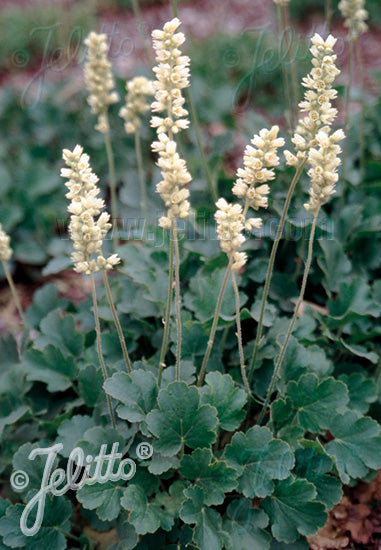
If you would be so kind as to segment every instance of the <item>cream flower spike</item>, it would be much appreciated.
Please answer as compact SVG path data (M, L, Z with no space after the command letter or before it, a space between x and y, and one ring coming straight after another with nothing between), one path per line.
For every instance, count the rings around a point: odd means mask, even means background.
M138 131L141 125L140 115L144 114L150 109L150 105L147 100L148 97L153 95L154 91L153 85L153 81L141 76L132 79L126 83L126 89L127 93L125 98L126 104L119 110L119 116L124 119L126 133L130 134Z
M279 158L277 154L277 149L285 144L283 137L278 139L279 126L273 126L270 130L262 129L259 133L259 135L255 135L251 141L252 145L248 145L245 150L243 160L244 168L237 169L237 179L232 190L235 195L240 198L248 201L248 206L256 210L260 208L267 208L268 204L267 196L271 190L267 183L275 178L275 174L272 168L279 166Z
M179 47L185 40L184 34L175 32L181 23L179 19L175 18L165 24L162 30L156 30L152 32L154 48L156 52L156 59L158 66L153 69L157 79L153 82L155 99L151 106L153 112L162 112L167 116L161 117L153 116L151 120L151 126L155 127L158 134L158 141L152 142L152 150L160 155L157 164L161 170L163 179L157 184L156 189L168 209L167 214L159 219L159 225L166 229L170 229L177 218L185 219L189 216L190 206L188 199L190 194L187 186L191 180L191 176L187 169L186 163L177 152L177 145L173 138L173 134L177 134L181 130L188 127L189 123L187 118L188 112L183 106L185 102L181 90L189 85L189 57L181 55Z
M164 24L163 30L155 30L152 32L153 44L156 54L157 67L152 68L157 78L154 82L155 100L152 104L151 108L153 112L168 113L166 117L153 116L151 120L151 126L157 128L158 134L171 132L175 134L189 126L188 111L183 107L185 100L182 94L182 90L190 85L189 80L190 73L189 68L190 61L189 57L183 55L179 48L184 43L185 39L184 34L175 32L181 23L177 17Z
M13 250L10 246L10 238L5 232L2 227L2 225L0 222L0 261L6 262L9 261L13 254Z
M325 41L320 35L316 34L311 39L312 45L310 49L313 57L312 62L313 68L307 76L303 78L302 84L307 90L304 95L304 100L299 103L300 110L306 114L299 122L292 140L295 146L296 155L288 151L283 151L288 165L297 165L300 161L305 159L311 146L314 147L316 144L315 138L318 131L324 126L331 126L337 114L337 109L332 107L331 101L337 97L337 92L332 86L335 79L340 72L335 63L337 57L334 53L333 48L337 40L330 34Z
M344 19L345 19L344 26L348 28L349 32L349 40L356 40L360 34L364 33L369 28L365 22L368 17L368 13L365 9L365 0L341 0L338 5Z
M118 93L114 91L115 85L114 78L111 69L111 65L107 58L108 47L106 34L99 34L95 32L91 32L84 42L88 48L87 57L84 69L84 74L86 86L90 93L88 100L92 113L98 115L98 123L94 128L103 133L108 133L109 127L107 117L107 112L110 105L116 103L119 99Z
M92 171L89 162L89 156L83 152L83 148L77 145L73 151L63 149L63 158L68 168L61 168L61 176L68 179L65 184L69 191L65 196L72 201L67 209L71 215L69 227L70 236L73 241L75 250L71 257L75 265L74 270L89 275L100 270L109 270L119 263L120 259L116 253L105 259L102 253L102 247L105 236L112 226L109 222L110 217L108 213L104 212L100 214L105 205L103 199L98 198L100 191L97 186L98 178ZM92 258L96 254L96 260ZM99 215L98 220L94 218Z
M316 214L319 212L320 207L328 201L330 196L335 193L335 185L338 180L337 168L342 163L338 155L341 153L341 148L337 143L345 138L345 134L342 130L338 130L330 135L328 126L319 131L316 137L317 148L311 148L309 155L309 163L311 167L308 172L311 182L309 202L304 205L309 212Z
M232 264L232 270L237 271L247 263L247 255L243 252L239 252L239 249L246 239L243 234L245 227L245 221L241 205L228 203L224 198L220 198L216 203L217 209L215 216L217 224L217 235L220 242L220 247L227 255Z
M273 0L274 3L278 5L286 5L290 3L290 0Z

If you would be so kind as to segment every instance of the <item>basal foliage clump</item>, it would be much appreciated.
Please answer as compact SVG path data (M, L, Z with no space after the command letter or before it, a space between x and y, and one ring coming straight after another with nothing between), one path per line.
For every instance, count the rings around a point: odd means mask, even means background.
M335 37L314 35L311 40L312 69L302 82L307 91L299 105L300 117L282 161L279 154L285 142L277 125L253 131L232 185L220 187L214 210L216 239L203 243L198 217L192 217L198 193L185 157L182 136L198 119L189 115L183 91L191 85L190 58L182 53L185 40L177 17L152 33L157 65L150 78L136 77L127 84L125 106L119 110L127 133L134 134L142 213L148 209L148 175L143 164L140 137L151 96L152 125L157 135L151 145L158 169L156 191L164 203L156 228L144 227L144 236L151 230L156 240L122 244L118 242L117 191L108 111L118 99L107 54L106 37L92 32L87 40L89 54L86 75L91 111L99 117L96 128L105 136L113 217L105 212L104 187L92 169L86 146L73 144L62 152L66 166L60 172L66 180L73 268L84 278L90 277L91 299L75 304L60 296L52 283L35 292L33 304L24 314L6 264L12 257L11 241L0 226L0 255L26 329L19 343L10 337L1 341L1 400L0 437L5 450L0 466L4 476L17 469L29 474L29 485L16 497L8 486L0 503L0 544L5 548L93 549L107 532L109 550L145 549L258 550L308 548L307 539L325 525L329 511L342 499L343 487L371 478L381 466L381 426L369 412L378 395L372 371L378 360L374 319L381 314L380 283L370 284L362 269L351 276L354 267L348 254L357 230L370 233L363 209L354 217L350 203L340 214L342 222L337 237L315 243L315 235L327 236L322 211L339 191L340 141L346 138L342 129L332 129L337 114L335 80L340 71L336 65ZM48 496L41 532L29 539L20 530L20 518L25 505L40 488L45 459L28 460L31 450L62 443L56 463L64 467L72 449L81 446L85 456L96 456L101 446L118 443L123 456L135 459L137 466L134 478L87 485L61 496ZM306 185L298 198L307 233L301 247L305 262L295 279L278 269L276 258L289 262L278 248L286 226L294 224L287 214L298 183L304 176ZM270 254L256 236L265 226L269 197L276 196L281 176L289 180ZM305 300L311 266L313 293L320 284L326 294L325 305ZM145 461L137 451L140 443L152 444L153 454ZM113 249L105 236L112 231ZM296 296L295 308L289 301Z

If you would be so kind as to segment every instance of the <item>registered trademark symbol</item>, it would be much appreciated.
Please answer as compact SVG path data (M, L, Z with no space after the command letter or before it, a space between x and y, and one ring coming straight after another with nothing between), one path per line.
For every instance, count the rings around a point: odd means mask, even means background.
M142 460L146 460L152 457L153 453L153 449L152 445L146 442L143 442L139 443L136 449L136 453L138 458Z

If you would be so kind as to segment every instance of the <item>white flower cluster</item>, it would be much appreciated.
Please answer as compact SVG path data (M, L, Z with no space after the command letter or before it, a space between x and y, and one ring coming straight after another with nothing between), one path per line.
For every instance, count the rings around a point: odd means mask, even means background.
M313 57L312 62L313 67L310 73L302 79L302 84L307 90L304 95L304 100L298 104L301 111L307 113L305 117L299 120L292 142L294 143L296 151L296 156L289 151L284 152L287 164L294 166L298 164L301 159L305 159L309 149L316 145L315 138L318 131L322 126L331 125L337 114L337 109L333 108L331 103L337 96L337 91L331 87L336 77L340 72L335 63L337 57L333 52L333 48L337 40L330 34L326 40L316 33L311 40L312 46L310 49Z
M157 184L156 189L160 195L168 209L167 216L160 217L159 222L160 226L166 229L171 229L172 220L179 218L183 219L189 216L190 203L187 199L190 195L189 190L185 187L191 180L191 176L187 169L185 160L182 159L176 151L177 147L176 143L168 138L166 134L159 134L159 141L152 143L152 150L159 153L159 158L157 164L161 170L163 179Z
M254 136L251 142L254 146L248 145L245 150L244 155L244 168L239 168L237 172L237 179L232 190L235 195L240 198L245 199L250 207L257 211L260 208L267 208L268 204L267 196L271 190L266 182L273 180L275 178L275 174L272 168L279 165L279 158L277 155L277 149L285 144L283 137L278 139L279 126L273 126L270 130L262 129L259 134ZM260 185L255 187L258 183Z
M178 47L184 43L185 39L184 34L175 32L181 23L177 17L164 24L163 30L155 30L152 32L153 44L156 54L156 60L159 65L153 68L156 78L154 83L155 99L151 107L153 112L166 112L168 116L164 117L153 116L151 120L151 125L157 129L158 134L163 133L171 133L175 134L179 131L189 126L189 120L182 117L187 117L188 112L183 106L185 101L183 96L181 90L189 86L189 66L190 60L188 56L182 55Z
M65 196L72 201L67 209L71 215L69 227L70 236L74 243L74 251L71 257L75 265L75 271L84 273L89 275L102 269L110 270L121 261L116 253L106 259L102 256L102 248L104 237L112 226L109 222L110 217L108 213L103 212L95 222L95 218L104 207L104 200L98 197L100 191L97 186L98 178L92 171L89 162L89 156L83 153L83 148L77 144L73 151L63 149L63 158L68 168L61 168L61 176L68 179L65 184L69 191ZM91 259L91 255L97 255L97 259Z
M356 40L360 34L364 33L369 28L365 22L368 17L368 13L365 9L365 0L341 0L338 5L339 8L345 20L344 25L346 27L349 29L349 40Z
M156 189L168 209L167 214L159 219L159 225L166 229L171 228L174 220L188 217L190 208L188 198L190 194L186 187L191 180L185 161L177 154L177 145L172 136L188 126L189 122L185 117L189 114L183 106L185 101L182 95L181 90L189 85L189 57L181 55L181 51L177 48L185 41L184 33L174 33L180 24L179 19L175 18L164 25L163 30L154 30L152 34L158 66L153 69L156 75L156 79L153 84L155 92L155 99L151 107L153 112L165 112L167 116L163 118L154 115L151 120L151 126L155 127L158 134L158 141L153 142L152 150L160 155L157 164L161 170L163 179L157 184Z
M216 202L217 209L215 216L217 224L217 235L220 242L221 249L228 255L230 261L232 261L232 270L237 271L247 263L247 254L238 250L245 241L243 233L245 226L245 219L243 214L241 205L228 203L225 199L221 198Z
M338 130L329 136L329 128L325 127L318 132L316 136L317 148L310 148L309 157L309 163L311 167L308 172L311 182L309 202L304 205L307 210L313 214L317 214L321 206L326 203L330 196L335 193L335 185L338 180L337 168L341 163L339 156L341 148L337 143L345 138L345 134L342 130Z
M10 246L10 238L5 232L2 227L2 224L0 224L0 260L5 262L9 260L12 256L13 252Z
M111 69L111 65L107 58L108 47L106 34L99 34L95 32L91 32L85 40L85 45L88 47L87 58L84 69L84 74L86 86L90 94L88 98L88 104L90 105L92 113L98 115L98 122L95 128L102 133L107 133L109 129L107 118L107 112L109 105L116 103L119 99L118 93L114 91L115 84Z
M124 119L126 133L130 134L138 131L141 125L140 115L142 115L148 111L151 105L147 102L147 96L152 96L154 92L153 86L153 82L145 77L140 76L132 79L126 83L126 89L127 93L125 98L126 104L120 109L119 113L120 117Z

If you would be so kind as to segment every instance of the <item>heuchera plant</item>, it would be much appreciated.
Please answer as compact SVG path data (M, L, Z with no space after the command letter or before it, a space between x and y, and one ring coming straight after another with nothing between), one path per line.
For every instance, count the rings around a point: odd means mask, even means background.
M186 37L178 30L181 21L175 18L153 33L157 64L153 81L142 78L127 87L126 106L120 111L128 132L134 132L143 211L147 210L146 187L139 140L140 116L146 112L148 97L153 94L151 126L158 131L152 149L162 176L156 188L167 210L158 222L165 235L165 246L125 244L109 255L103 253L105 236L112 228L98 182L81 145L62 153L66 166L60 173L67 181L74 270L91 279L92 301L75 306L60 298L52 284L39 289L24 319L29 337L17 346L11 338L4 343L13 366L3 375L2 382L10 387L0 428L14 430L7 453L11 456L13 469L28 472L29 485L20 492L20 502L0 501L0 533L3 548L94 548L103 535L110 550L139 549L263 550L308 548L306 539L326 524L328 511L341 500L344 486L372 477L381 464L381 431L378 422L366 414L376 397L376 387L364 370L336 371L332 358L320 344L324 337L335 340L341 348L374 363L376 354L359 344L349 344L341 337L347 321L379 315L381 307L370 300L370 288L359 279L341 286L338 299L328 303L329 317L320 320L324 335L317 336L316 320L306 312L300 322L321 208L336 191L343 130L331 130L337 111L332 105L337 93L333 86L337 73L334 36L312 38L312 71L302 80L306 91L293 137L294 151L283 151L287 164L294 171L267 266L259 280L265 284L250 309L244 307L249 297L238 289L254 253L245 244L248 234L262 227L262 218L252 214L267 208L270 186L275 187L280 148L285 144L277 126L262 129L247 146L232 189L235 204L220 196L215 214L217 235L223 254L209 258L191 251L179 236L179 221L190 218L192 177L182 156L179 134L190 125L182 91L190 85L190 60L180 49ZM137 469L133 479L84 485L76 492L48 497L41 530L30 539L20 531L19 522L25 505L40 488L45 458L28 459L31 450L61 443L55 464L64 465L74 447L82 447L85 456L96 456L101 446L118 443L123 455L136 460ZM275 260L294 190L306 167L310 183L309 198L305 205L309 226L308 246L300 291L292 316L275 318L276 307L268 302ZM92 110L98 117L97 129L105 135L114 213L117 205L107 108L117 100L104 37L92 32L87 41L91 57L85 73ZM10 242L0 226L0 258L5 266L11 255ZM154 454L146 461L136 451L139 443L151 443ZM245 334L245 321L256 319L256 336Z

